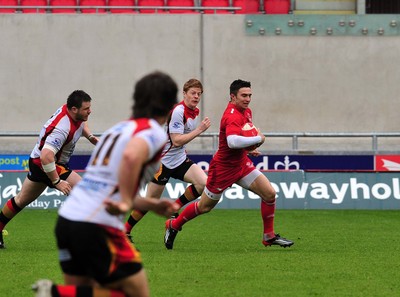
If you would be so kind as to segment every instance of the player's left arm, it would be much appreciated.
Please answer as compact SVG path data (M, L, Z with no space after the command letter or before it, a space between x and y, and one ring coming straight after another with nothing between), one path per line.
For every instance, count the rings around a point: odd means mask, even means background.
M171 133L169 134L173 145L177 147L182 146L188 143L198 136L199 135L204 132L210 127L211 123L210 119L206 116L199 125L194 130L190 132L185 134L177 133Z
M94 145L96 145L99 140L94 134L92 134L88 126L87 122L84 122L83 125L84 125L82 133L82 135L86 138Z

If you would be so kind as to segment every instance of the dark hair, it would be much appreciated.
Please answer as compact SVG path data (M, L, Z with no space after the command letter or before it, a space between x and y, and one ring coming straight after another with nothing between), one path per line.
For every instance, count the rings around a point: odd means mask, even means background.
M245 81L240 79L236 79L238 80L233 81L230 86L230 94L232 94L236 96L239 90L239 89L244 88L251 88L251 83L249 81Z
M133 114L133 118L143 118L141 117L151 118L168 115L172 108L177 102L177 95L178 87L174 80L168 75L162 72L156 71L145 76L136 83L133 95L134 104L132 108Z
M67 103L67 108L70 109L73 107L75 107L79 109L82 105L82 102L89 102L92 100L90 96L85 92L81 90L75 90L68 96Z
M183 87L183 91L186 92L191 88L197 88L201 89L202 94L203 92L203 86L201 82L197 79L194 78L190 79L185 83Z

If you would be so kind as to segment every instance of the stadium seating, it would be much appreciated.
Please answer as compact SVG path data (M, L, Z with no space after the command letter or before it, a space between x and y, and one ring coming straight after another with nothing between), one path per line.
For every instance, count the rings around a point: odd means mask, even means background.
M48 5L48 1L46 0L20 0L21 11L24 13L45 13L46 11L46 9L26 8L23 7L26 6L46 6Z
M121 6L135 6L136 4L134 0L108 0L108 6L114 7ZM133 10L133 9L117 8L111 8L108 10L112 13L135 13L138 11Z
M106 0L80 0L79 3L80 6L106 6ZM82 8L79 10L83 13L105 13L106 11L106 9L104 8L100 9L92 8Z
M260 12L260 1L258 0L233 0L233 7L242 7L242 9L237 11L235 11L235 13L240 14L259 14Z
M50 2L50 6L77 6L77 1L75 0L49 0ZM51 9L49 10L53 13L75 13L77 12L76 8L57 8L55 9Z
M18 0L0 0L0 6L18 6ZM17 9L15 8L0 8L0 13L15 13Z
M290 10L290 0L265 0L264 5L265 13L268 14L288 14Z
M206 7L225 7L229 8L230 6L229 0L202 0L201 2L201 6ZM212 10L204 10L204 13L209 14L216 13L220 14L227 13L232 13L232 11L228 10L214 10L210 9Z
M164 6L165 1L163 0L138 0L137 3L138 6ZM155 13L156 11L155 9L143 9L139 8L139 12L142 13ZM157 10L157 14L158 13L165 13L168 11L162 10Z
M168 6L175 6L188 7L188 9L170 9L169 12L172 13L195 13L195 11L189 7L194 7L195 5L195 0L168 0L167 3Z

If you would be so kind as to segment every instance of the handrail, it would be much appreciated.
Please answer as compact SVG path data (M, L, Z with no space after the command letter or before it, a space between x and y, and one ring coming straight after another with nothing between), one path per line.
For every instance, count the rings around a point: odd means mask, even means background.
M228 10L233 12L242 9L242 7L218 7L206 6L208 7L202 6L100 6L96 5L92 6L82 6L78 4L74 6L52 6L48 5L44 6L24 6L20 5L14 6L7 6L1 5L0 9L29 9L46 10L69 9L94 9L98 10L109 9L125 9L134 10L140 12L139 10L155 10L156 14L160 10L166 10L164 11L173 10L187 10L200 11L201 13L206 10L213 10L215 14L215 12L219 10Z
M299 148L299 138L372 138L371 147L372 151L377 152L378 150L378 138L393 138L397 137L400 138L400 132L269 132L267 133L263 133L266 137L273 138L292 138L292 150L296 152ZM36 132L0 132L0 138L5 137L37 137L40 135ZM212 138L212 149L215 150L218 148L218 144L219 132L204 132L197 137L202 138ZM93 134L100 137L102 133L98 132Z

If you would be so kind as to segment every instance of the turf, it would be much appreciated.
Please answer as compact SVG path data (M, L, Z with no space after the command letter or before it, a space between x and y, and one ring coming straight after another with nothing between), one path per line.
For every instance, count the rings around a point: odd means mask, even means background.
M166 297L181 296L314 296L394 296L400 292L400 232L399 228L400 211L328 210L280 210L276 212L275 229L283 236L295 241L295 245L290 248L271 247L265 248L261 243L261 220L258 210L221 210L217 209L188 223L178 235L173 250L166 250L163 245L164 219L149 213L137 226L133 233L137 247L141 250L145 267L149 278L152 296ZM55 211L25 210L6 227L9 233L5 238L7 248L0 251L0 296L33 296L29 286L40 278L49 278L57 282L62 282L62 277L58 264L53 231L56 215Z

